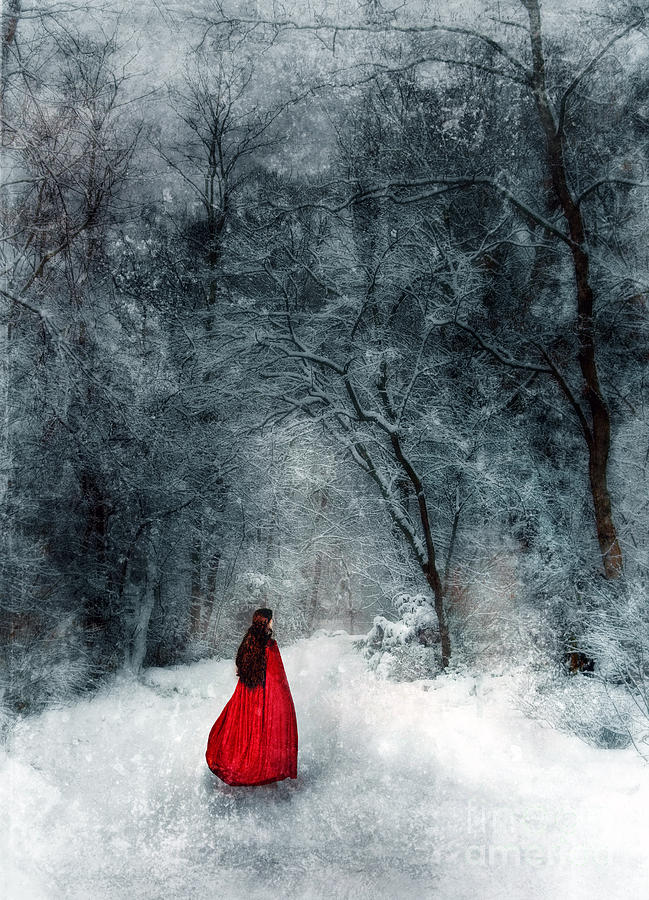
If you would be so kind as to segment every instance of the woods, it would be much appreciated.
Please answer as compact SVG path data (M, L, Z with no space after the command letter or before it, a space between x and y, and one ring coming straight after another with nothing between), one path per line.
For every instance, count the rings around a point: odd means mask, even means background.
M4 705L21 713L95 686L110 674L231 653L252 606L271 605L287 641L326 624L366 633L379 648L396 626L434 674L460 663L489 668L495 656L532 657L549 668L580 652L603 674L644 685L647 620L647 341L647 25L641 6L600 1L573 12L534 0L485 3L470 12L410 2L390 13L379 2L337 11L296 6L284 17L264 2L83 7L71 2L34 9L7 2L2 18L2 450L0 640ZM623 623L634 622L635 641L622 640Z

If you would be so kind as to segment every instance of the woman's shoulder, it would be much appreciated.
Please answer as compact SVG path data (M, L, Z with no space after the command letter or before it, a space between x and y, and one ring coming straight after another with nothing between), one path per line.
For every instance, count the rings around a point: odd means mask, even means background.
M271 638L268 643L268 646L271 647L276 647L277 645L277 643L275 639L273 638Z

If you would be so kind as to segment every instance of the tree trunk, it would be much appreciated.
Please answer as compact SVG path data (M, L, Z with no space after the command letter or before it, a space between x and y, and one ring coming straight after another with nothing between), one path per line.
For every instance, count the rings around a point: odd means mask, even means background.
M189 639L191 640L197 637L200 632L202 604L201 589L201 558L202 554L201 537L200 533L195 536L191 554L191 596L189 626Z
M12 302L6 321L2 324L0 353L1 357L0 371L2 398L2 433L0 451L0 501L7 508L10 502L9 495L14 483L12 478L13 454L11 443L11 412L12 392L11 388L13 377L11 361L12 322L15 306ZM6 147L8 142L5 128L7 109L5 101L11 54L21 13L21 0L5 0L0 18L1 36L0 93L0 170L7 180L10 164ZM4 530L2 543L1 588L6 591L5 571L9 572L14 555L13 538L13 528L9 527ZM0 228L9 234L10 188L6 187L0 193ZM4 266L9 269L11 241L7 241L4 250ZM1 276L3 286L7 287L8 278L6 272Z
M314 627L317 613L319 596L319 590L322 576L323 558L322 550L319 550L316 555L313 578L310 611L310 619L309 626L311 630Z
M622 574L623 566L622 554L612 517L611 502L607 484L606 459L608 452L608 441L605 441L605 450L597 446L591 447L589 462L589 477L591 492L593 499L598 541L603 561L606 578L616 578Z
M586 433L589 455L589 478L598 540L606 577L615 578L622 574L623 559L612 517L611 503L607 480L607 469L610 445L610 416L607 404L601 392L597 367L593 314L594 299L589 277L589 256L582 213L570 190L564 155L562 126L560 121L556 123L547 91L545 79L545 60L543 51L539 0L521 0L528 12L530 24L530 37L533 63L532 84L536 106L546 141L546 152L553 190L567 223L572 244L572 254L577 296L577 318L578 360L582 375L584 392L591 416L590 434Z
M435 550L430 523L426 497L422 481L403 452L398 435L394 432L391 436L391 441L396 458L408 476L416 494L426 549L426 561L423 567L424 574L434 596L434 606L438 623L441 643L442 661L442 668L448 667L451 654L451 648L450 637L445 617L444 604L444 591L437 567Z
M203 611L202 616L201 635L207 638L209 634L209 627L216 600L216 585L221 556L220 550L217 549L213 554L208 569L206 588L206 600Z
M430 566L430 564L426 568L425 575L428 583L432 590L434 598L434 605L440 633L442 661L442 668L447 668L450 660L451 652L451 648L450 637L445 617L443 590L440 578L435 565Z
M21 0L5 0L0 18L1 36L0 93L0 146L5 147L5 128L4 124L6 120L5 94L8 82L9 68L12 47L15 43L15 37L21 13Z
M146 577L145 584L142 592L139 609L132 640L130 662L130 669L137 675L141 670L146 656L149 625L157 594L156 587L156 561L153 549L149 549L147 558Z
M365 470L373 479L378 486L387 505L387 509L395 524L405 537L433 593L434 607L438 623L441 644L442 668L447 668L451 654L451 645L449 632L445 617L443 586L437 569L435 550L430 524L426 497L422 481L401 446L398 433L394 429L390 433L390 440L395 458L408 478L417 500L422 528L424 536L425 550L420 547L415 537L404 524L402 516L396 512L390 492L378 474L371 457L366 448L359 441L355 445L356 454L365 462Z
M322 578L323 564L323 551L318 549L315 560L309 617L309 626L311 629L314 627L317 614L320 586ZM324 490L319 493L319 507L314 518L314 537L317 542L318 539L318 531L323 520L323 515L328 503L328 498L327 494Z

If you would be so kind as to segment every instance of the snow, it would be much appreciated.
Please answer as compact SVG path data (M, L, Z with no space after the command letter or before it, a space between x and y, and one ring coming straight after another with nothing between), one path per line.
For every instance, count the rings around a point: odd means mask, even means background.
M207 770L204 754L209 729L236 686L233 661L205 661L185 667L145 670L143 682L120 678L91 699L20 721L0 762L0 804L12 817L1 849L0 895L9 898L227 898L432 898L436 900L587 897L591 900L648 896L649 772L635 750L601 750L526 718L513 701L518 683L515 670L498 677L456 673L433 680L392 683L369 671L346 632L322 632L280 648L296 706L299 736L298 780L254 788L229 788Z

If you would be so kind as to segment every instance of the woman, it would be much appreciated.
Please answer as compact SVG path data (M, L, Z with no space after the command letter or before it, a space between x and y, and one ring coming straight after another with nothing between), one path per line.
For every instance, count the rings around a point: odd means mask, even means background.
M221 780L231 785L258 785L297 777L297 724L294 704L277 644L272 635L272 609L260 608L254 612L251 625L241 643L236 656L237 674L239 681L233 694L210 731L206 753L207 765Z

